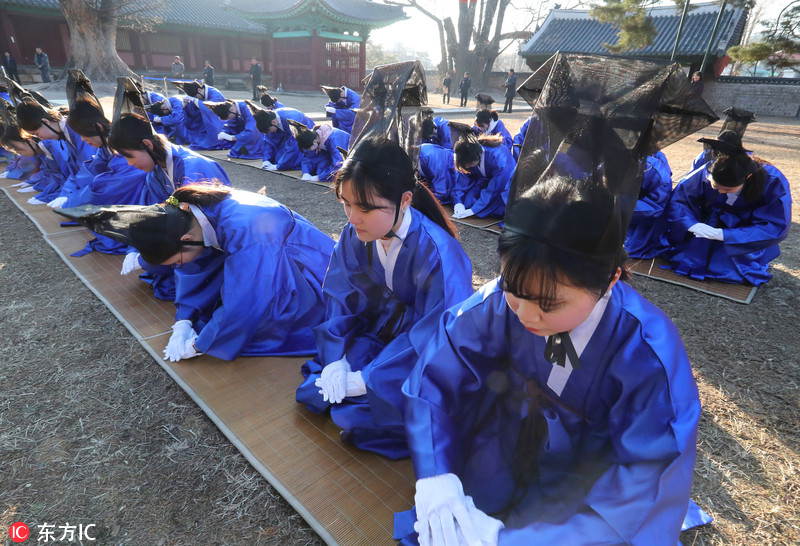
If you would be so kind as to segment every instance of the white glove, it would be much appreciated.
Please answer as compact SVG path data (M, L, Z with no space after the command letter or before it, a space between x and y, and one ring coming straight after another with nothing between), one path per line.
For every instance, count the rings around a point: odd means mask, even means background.
M162 118L158 116L155 116L153 119L153 123L157 123L158 124L162 123Z
M352 370L345 356L343 358L329 364L323 368L321 375L315 382L315 386L320 388L319 392L323 397L324 401L332 403L341 403L346 396L348 373Z
M66 203L68 198L65 196L60 196L47 203L48 206L52 208L62 208L62 206Z
M262 162L261 169L270 170L277 170L277 165L270 162L269 160L266 160Z
M175 362L185 357L181 356L186 352L186 342L191 340L191 344L198 337L192 326L192 322L184 319L176 322L172 327L173 332L164 351L164 359Z
M220 140L226 140L232 142L234 142L236 139L234 135L229 134L225 132L220 132L217 136L219 141Z
M34 187L31 185L27 185L29 186L24 186L17 190L20 193L28 193L36 191Z
M1 173L0 174L0 178L7 178L9 173L7 172L9 171L5 171ZM18 184L15 184L11 186L14 187L18 186Z
M458 203L454 205L454 217L459 217L455 215L458 215L462 213L466 210L464 205L462 203Z
M311 173L303 173L301 179L302 180L309 181L307 180L312 180L313 176L309 174Z
M453 217L457 219L460 219L467 218L474 215L474 212L470 209L466 209L459 213L458 213L454 211Z
M127 275L133 271L139 269L143 269L139 262L140 252L132 252L127 254L126 253L120 273L120 275Z
M309 178L310 181L319 181L319 177L318 175L314 175Z
M35 197L32 197L28 199L28 203L33 205L46 204L46 202L40 200Z
M326 106L325 108L326 112L333 114L337 109L334 107L330 106Z
M420 546L444 546L479 545L478 532L469 513L469 505L459 478L455 475L450 473L417 480L415 498L417 521L414 526L418 534Z
M12 187L16 187L23 188L28 187L33 185L26 181L21 181L17 183L10 186ZM5 172L2 174L6 175L9 173Z
M476 507L471 496L467 496L467 509L470 516L477 531L481 546L497 546L498 542L498 535L500 530L504 528L503 522L490 516Z
M723 241L723 233L722 229L712 227L703 223L697 223L692 226L688 230L698 237L714 240Z
M347 381L345 397L352 397L364 395L367 393L366 385L363 379L361 370L356 372L347 372Z

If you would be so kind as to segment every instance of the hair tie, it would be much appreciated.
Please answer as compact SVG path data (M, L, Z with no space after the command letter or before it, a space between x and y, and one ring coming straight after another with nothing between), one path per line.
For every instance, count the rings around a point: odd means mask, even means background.
M176 207L180 208L180 202L173 194L166 199L165 203Z

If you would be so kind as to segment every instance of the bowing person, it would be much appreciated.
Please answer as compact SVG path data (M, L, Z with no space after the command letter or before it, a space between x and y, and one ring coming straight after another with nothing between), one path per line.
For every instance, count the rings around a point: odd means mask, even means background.
M334 243L332 239L317 229L303 217L270 198L249 192L233 190L224 186L190 185L179 188L162 204L145 207L89 207L63 210L62 214L84 224L92 230L134 246L146 262L174 268L176 281L176 321L172 328L173 333L164 351L164 358L171 361L184 360L204 353L226 360L233 360L239 356L312 354L315 348L312 328L323 321L322 283Z

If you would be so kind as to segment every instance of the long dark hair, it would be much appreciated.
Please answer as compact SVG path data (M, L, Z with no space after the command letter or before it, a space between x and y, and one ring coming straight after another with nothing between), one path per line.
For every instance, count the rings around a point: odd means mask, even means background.
M743 185L741 196L747 202L753 202L760 198L763 193L764 185L768 176L762 165L768 162L758 158L750 157L746 152L738 152L729 155L723 152L717 152L712 163L707 169L716 184L726 187L735 187Z
M476 125L490 125L491 121L495 121L499 120L499 113L495 110L481 110L476 113L475 120Z
M97 108L93 103L86 101L78 100L74 105L67 117L67 123L79 136L86 137L93 137L98 136L105 141L110 130L111 123ZM99 123L100 128L96 127Z
M428 188L417 182L413 166L408 154L396 142L384 137L369 137L358 143L336 175L334 190L337 198L341 198L341 187L344 182L349 182L357 202L353 204L364 210L373 210L379 207L372 202L373 195L394 203L398 212L403 194L407 191L412 191L411 205L441 227L452 236L458 238L453 224L445 214L441 206Z
M507 225L498 240L498 252L501 264L501 288L523 299L535 298L543 310L551 309L555 301L557 289L560 283L587 290L600 298L607 290L618 268L622 271L620 280L628 279L628 273L624 265L627 259L627 254L620 240L618 253L604 256L586 256L558 243L564 231L585 233L581 246L591 247L591 239L601 237L607 230L609 220L614 213L614 200L607 190L588 180L577 180L565 177L557 177L535 184L521 199L529 199L538 203L534 209L540 213L536 220L540 228L535 236L510 229ZM579 215L583 223L577 232L573 226L563 226L565 220L573 221ZM591 203L592 213L586 213L587 203ZM533 287L534 281L538 281L538 287Z
M153 145L153 157L158 162L166 161L166 142L161 135L153 134L150 122L139 114L132 113L122 115L119 120L115 121L111 126L108 138L108 146L124 157L130 157L130 151L147 150L142 140L149 140Z
M19 103L16 108L16 112L18 123L20 128L28 133L32 133L39 129L42 125L42 118L57 124L62 118L61 113L56 110L44 107L40 104L34 101L25 100Z
M208 184L189 184L176 189L172 195L181 203L186 203L201 206L206 206L219 203L230 196L231 192L231 188L222 184L219 181L215 180Z

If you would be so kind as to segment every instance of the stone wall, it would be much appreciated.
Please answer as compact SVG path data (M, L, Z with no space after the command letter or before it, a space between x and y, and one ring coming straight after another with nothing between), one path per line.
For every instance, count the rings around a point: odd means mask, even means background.
M710 81L706 80L704 90L703 97L718 115L722 116L721 112L731 106L745 109L753 112L757 115L791 117L800 117L800 85L794 84L750 83L741 83L722 81Z

